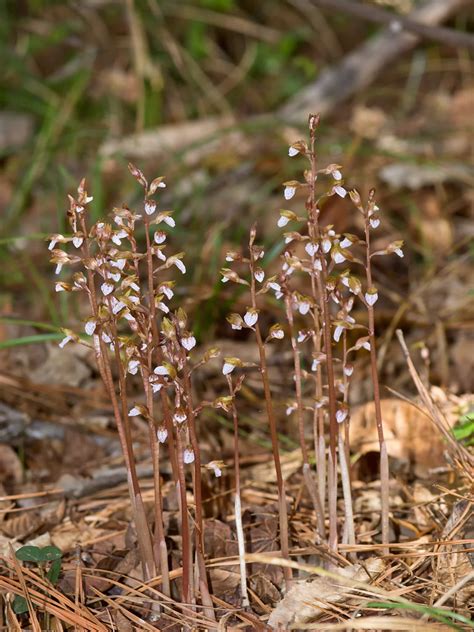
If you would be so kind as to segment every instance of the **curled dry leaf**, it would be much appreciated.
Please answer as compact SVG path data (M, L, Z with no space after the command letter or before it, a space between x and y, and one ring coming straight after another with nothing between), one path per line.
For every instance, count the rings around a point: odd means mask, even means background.
M404 401L393 398L388 398L381 401L385 437L389 456L406 465L406 469L412 469L418 477L426 477L431 469L445 464L444 451L445 447L441 435L435 428L429 417L413 405ZM350 442L352 450L365 454L372 452L379 452L379 444L376 424L374 403L369 403L357 408L351 417L350 430Z
M313 622L323 613L327 613L332 604L337 604L344 600L346 604L349 600L355 604L360 597L350 596L354 590L344 582L344 578L356 581L369 583L371 575L375 575L383 571L383 561L379 558L371 558L366 561L365 568L359 564L354 565L343 569L339 569L337 573L341 578L340 582L334 579L319 577L313 581L297 582L289 591L271 614L268 623L273 629L286 629Z

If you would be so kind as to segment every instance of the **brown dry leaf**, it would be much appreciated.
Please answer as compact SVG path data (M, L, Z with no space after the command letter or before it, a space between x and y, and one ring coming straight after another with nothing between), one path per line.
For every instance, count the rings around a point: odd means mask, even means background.
M430 419L415 406L407 402L393 398L388 398L381 401L385 437L389 456L405 464L422 478L428 475L430 469L445 464L444 453L444 445L441 435L434 427ZM375 415L375 409L372 401L355 410L351 418L350 427L350 442L352 450L365 454L372 452L379 452L379 446Z
M216 519L206 519L204 526L204 548L207 554L211 558L216 558L232 556L238 554L238 548L237 543L233 537L231 527L223 522Z
M387 117L385 112L379 108L370 108L363 106L356 106L353 111L352 117L350 123L350 129L356 134L363 138L374 139L378 137L385 126L387 122Z
M435 576L439 585L441 594L445 593L472 572L473 568L468 553L464 552L461 545L443 548L443 551L450 550L449 554L440 556ZM474 583L469 581L466 585L456 590L455 597L457 605L472 603L474 599Z
M240 584L240 573L236 570L232 570L228 568L211 568L209 574L213 594L217 595L222 598L224 598L223 596L229 593L233 593ZM235 568L238 569L237 565Z
M258 464L246 470L245 475L252 481L257 481L261 483L271 483L276 482L275 468L272 459L264 463ZM291 476L301 468L302 462L301 450L299 448L281 456L282 473L284 480L288 480Z
M448 253L453 244L453 229L451 224L440 204L439 195L436 195L430 191L428 191L420 197L420 206L422 211L422 215L417 225L422 242L432 250L436 257L440 257Z
M459 127L467 127L472 129L474 124L472 114L474 110L474 87L470 87L456 91L452 99L450 105L451 114L454 124Z
M272 628L281 627L286 630L289 626L296 626L313 622L320 614L325 613L332 604L336 604L342 601L347 602L352 591L350 587L333 579L319 577L313 581L299 582L293 586L271 614L268 623ZM338 575L345 578L361 582L368 582L370 575L380 573L383 569L383 561L379 558L371 558L366 561L366 569L359 564L338 570ZM356 598L354 597L350 600L355 602Z
M7 486L7 487L21 483L23 478L23 468L20 460L18 456L11 446L4 444L0 444L0 483Z
M1 526L1 531L6 535L12 538L20 539L20 540L35 533L44 524L44 520L41 516L38 511L32 510L34 511L27 511L12 515L14 516L4 521Z

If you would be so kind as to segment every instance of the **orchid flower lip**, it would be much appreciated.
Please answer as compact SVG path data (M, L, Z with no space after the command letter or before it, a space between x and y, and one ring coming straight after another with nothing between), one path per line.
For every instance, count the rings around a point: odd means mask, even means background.
M289 200L293 198L296 192L296 187L289 186L285 186L284 192L284 196L286 200Z

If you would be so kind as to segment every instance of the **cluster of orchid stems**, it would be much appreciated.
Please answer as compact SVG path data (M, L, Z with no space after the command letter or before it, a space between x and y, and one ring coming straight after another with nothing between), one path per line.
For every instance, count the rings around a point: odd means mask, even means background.
M167 253L167 231L176 225L171 212L159 209L154 197L166 185L160 176L149 183L138 167L128 166L145 193L140 215L125 206L113 209L110 220L88 225L88 206L92 199L81 181L76 199L69 195L68 217L72 235L52 235L49 246L58 275L66 264L77 268L70 281L56 281L56 292L85 292L90 310L81 336L67 328L60 346L77 341L91 348L113 409L128 476L129 493L144 577L147 581L159 574L164 595L176 595L171 582L170 558L163 517L163 495L159 464L165 457L169 463L178 501L182 572L180 585L182 602L192 607L200 600L205 616L215 619L206 572L203 531L202 469L221 477L223 462L201 463L197 420L205 407L221 408L232 417L234 428L235 517L240 563L242 605L249 605L246 574L239 463L239 431L236 399L246 367L253 366L235 357L224 357L222 369L229 393L211 402L194 402L193 372L220 353L216 347L195 358L196 341L183 308L170 309L175 282L170 275L171 268L186 273L182 253ZM400 240L377 252L371 248L371 234L381 222L372 191L365 205L356 190L346 191L339 165L318 169L315 142L319 116L309 116L309 143L298 141L289 148L289 156L302 156L310 163L302 181L284 182L284 198L289 201L300 189L307 192L304 216L282 209L277 227L295 229L284 233L285 246L280 273L268 278L263 267L264 248L256 244L256 226L252 227L246 257L237 251L227 252L226 261L244 268L244 272L227 267L222 269L222 281L242 284L249 289L249 304L244 314L230 314L227 319L234 330L249 329L255 337L278 490L279 534L282 556L288 559L290 547L287 500L280 456L277 420L268 369L266 346L289 337L293 356L294 395L287 403L287 415L295 414L302 454L304 480L314 507L317 523L317 538L336 552L340 538L349 544L355 541L352 507L349 459L349 396L355 352L364 348L370 352L374 398L381 457L382 543L389 543L389 474L380 403L374 328L374 305L379 295L373 283L372 258L393 252L403 257ZM148 523L137 472L132 433L138 416L147 424L154 471L154 525ZM333 226L321 224L320 215L325 199L334 195L350 198L364 219L364 236L338 235ZM281 303L286 324L275 323L263 333L259 318L266 293L273 293ZM338 531L337 493L340 479L345 507L344 533ZM357 323L351 313L357 300L368 312L368 327ZM140 401L131 401L127 383L139 380L144 393ZM186 479L192 482L194 509L187 504ZM137 227L144 227L145 251L139 249ZM284 567L286 586L291 580L291 568ZM70 253L57 245L72 245ZM321 194L316 192L318 182L323 181ZM354 271L359 266L363 280ZM361 337L352 334L363 329Z
M373 257L394 253L403 258L402 241L395 241L382 250L372 250L371 233L381 224L373 190L364 205L357 190L346 191L340 165L333 164L318 169L315 143L319 116L309 115L309 143L300 140L289 147L289 157L301 156L309 162L302 182L293 180L284 183L284 198L290 201L299 190L306 192L305 214L301 216L290 210L282 210L277 223L279 228L294 229L283 234L285 243L280 273L267 278L261 264L264 249L255 243L256 231L254 226L250 234L248 256L231 250L225 260L246 267L246 274L233 268L222 268L222 281L246 285L249 290L249 305L244 315L232 313L227 318L233 330L248 329L254 332L259 352L261 376L271 437L279 500L280 542L283 557L288 557L290 546L284 480L282 474L276 419L268 374L266 355L266 343L289 336L293 357L294 397L287 402L287 415L295 414L302 454L304 480L315 510L319 542L326 542L332 551L337 551L340 539L349 544L355 544L349 460L350 387L354 370L354 353L360 350L369 350L377 427L380 446L381 520L382 543L389 544L389 473L380 402L374 323L374 307L379 294L373 283L372 262ZM362 237L351 234L338 234L332 225L321 223L321 213L325 200L334 195L350 198L363 219L364 233ZM274 324L263 334L259 321L261 296L271 291L282 304L287 324ZM344 528L341 536L338 529L337 494L340 479L344 500ZM351 313L358 300L368 312L368 326L357 323ZM223 373L228 376L234 369L246 366L239 358L224 358ZM311 435L316 467L315 479L308 445ZM286 568L287 583L291 578L290 570Z
M172 596L169 560L163 517L163 494L159 463L165 455L170 464L180 509L179 519L182 544L181 598L184 604L196 604L199 595L206 616L215 618L206 573L203 543L203 514L201 492L201 461L196 419L206 405L231 411L233 395L211 402L194 403L193 398L192 375L195 369L219 354L214 347L198 359L189 358L197 339L189 329L187 316L183 309L171 310L169 304L173 297L174 282L169 273L171 267L186 273L182 253L170 254L166 253L167 229L176 226L171 212L160 210L153 197L166 183L158 177L149 184L142 172L132 165L128 168L144 190L143 210L139 215L125 206L113 209L110 222L100 221L89 227L87 207L92 200L81 181L76 199L70 196L68 215L72 236L52 235L49 246L58 275L65 264L78 267L70 282L56 281L56 292L84 292L87 296L90 315L85 319L83 336L65 328L60 348L71 342L81 342L94 350L98 368L112 405L127 470L130 499L144 576L147 581L160 573L163 593ZM154 522L153 534L147 520L138 478L132 437L134 421L138 417L147 422L154 473ZM140 401L130 401L127 384L130 379L139 380L144 393ZM194 509L192 519L186 493L186 477L192 478ZM221 477L222 462L212 461L204 466L213 476ZM145 250L141 253L136 237L137 229L141 224L145 232ZM72 244L73 252L57 248L58 244Z

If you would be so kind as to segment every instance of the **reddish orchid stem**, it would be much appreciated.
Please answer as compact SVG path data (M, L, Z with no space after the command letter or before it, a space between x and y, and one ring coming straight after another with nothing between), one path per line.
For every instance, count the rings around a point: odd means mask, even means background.
M239 432L238 431L238 418L237 409L235 403L235 392L232 383L232 379L230 375L226 376L232 403L231 407L233 422L234 463L235 483L235 518L238 543L240 572L241 595L242 599L242 607L247 608L250 604L248 595L245 553L245 544L242 519L241 492L240 467Z
M164 528L161 483L160 474L160 450L154 418L154 404L152 388L149 380L152 370L153 352L159 342L156 315L152 254L149 231L149 220L145 215L146 252L148 287L149 321L147 331L147 337L152 334L152 341L149 340L146 366L142 368L143 385L145 390L148 413L148 419L150 447L152 456L153 468L154 494L155 524L155 548L156 562L161 570L163 593L169 597L171 593L168 560L168 554Z
M368 329L370 345L371 375L373 390L376 423L380 449L380 469L381 491L381 513L382 543L388 545L389 540L389 465L387 449L384 434L381 406L380 390L377 366L376 339L375 338L375 318L373 305L367 304L368 316ZM373 287L372 278L370 240L370 223L367 211L365 217L366 262L366 273L368 288ZM389 554L389 548L384 546L383 553Z
M153 558L153 551L140 487L137 474L130 428L128 417L128 411L124 414L122 401L122 414L121 414L114 386L111 367L107 349L99 334L94 336L95 344L94 346L100 373L111 402L127 473L127 479L133 516L137 533L137 537L143 571L146 580L151 579L155 573ZM99 316L94 277L93 272L87 268L87 278L91 308L94 317L99 323ZM82 249L86 259L90 259L90 251L87 227L84 218L81 214L80 219L81 228L84 238Z
M302 392L301 358L294 330L294 321L291 303L291 297L286 287L285 290L285 308L290 334L294 365L295 385L297 404L297 415L300 445L302 451L303 467L303 474L306 486L312 500L316 515L319 535L324 538L324 515L320 499L319 492L315 489L315 485L311 473L308 452L306 444L304 422L304 412Z
M185 350L181 346L181 356L184 367L183 383L187 407L188 425L191 444L194 454L194 465L193 478L194 496L196 508L195 537L197 562L198 566L199 586L202 602L204 606L206 616L215 622L215 616L212 599L210 595L205 564L204 549L204 525L202 509L202 494L201 461L200 448L197 436L196 427L196 422L193 403L190 373L188 362Z
M268 369L265 348L258 321L255 325L256 340L259 352L260 370L264 392L265 402L270 431L273 457L277 483L279 511L280 543L283 559L289 559L289 546L288 515L287 511L285 483L282 473L278 439L278 435L268 374ZM255 281L255 259L253 251L253 241L251 238L250 249L250 275L251 297L252 309L257 309ZM292 578L292 569L287 567L283 567L286 589L288 590L290 586Z
M329 308L329 294L326 287L327 266L325 256L320 256L322 270L317 276L317 283L323 322L322 322L327 379L329 406L329 446L328 471L329 546L333 551L337 551L338 545L337 520L337 458L338 426L336 416L337 402L335 388L335 378L333 361L331 327L331 320ZM321 241L318 212L315 193L315 184L317 173L317 161L315 149L315 126L310 123L310 150L311 172L309 210L310 237L319 243L319 252L321 252ZM311 114L310 121L315 118Z

